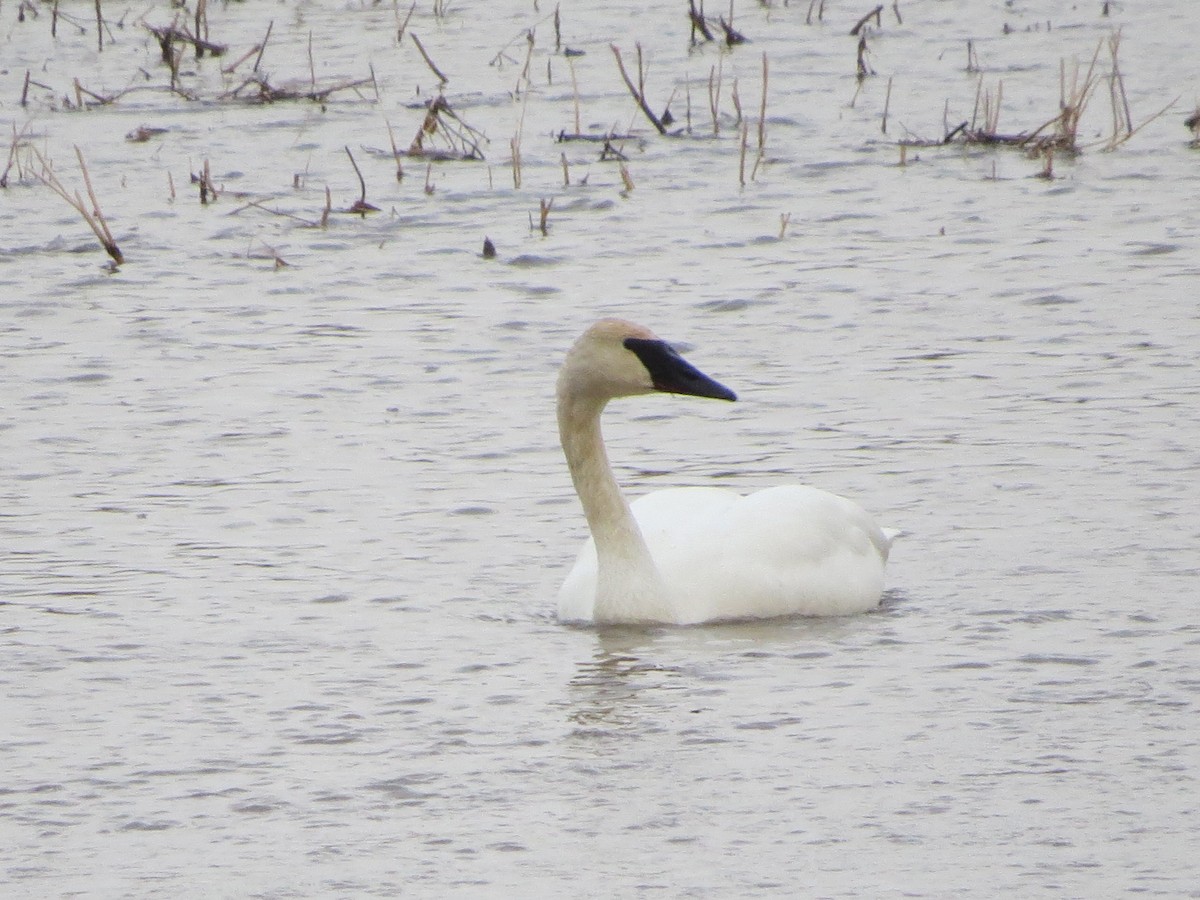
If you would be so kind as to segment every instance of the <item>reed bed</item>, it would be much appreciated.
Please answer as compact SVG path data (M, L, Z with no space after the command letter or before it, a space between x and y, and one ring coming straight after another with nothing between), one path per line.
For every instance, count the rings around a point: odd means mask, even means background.
M898 1L851 9L811 0L805 11L775 4L734 4L712 16L700 0L678 0L678 33L653 37L657 46L670 39L687 48L686 69L661 65L650 42L633 39L631 51L612 41L593 42L593 55L570 47L570 23L560 7L535 11L526 25L493 50L486 66L505 73L503 89L515 123L507 144L512 190L546 192L550 178L564 190L590 189L588 163L606 164L609 184L627 199L636 192L632 168L647 171L635 158L655 141L669 157L679 141L706 141L729 160L730 181L744 191L769 175L769 102L773 92L793 90L792 84L774 85L768 49L750 50L774 19L788 15L812 28L834 27L855 63L843 75L856 81L852 106L883 65L875 49L892 40L889 23L905 24ZM123 259L99 206L81 151L76 150L87 197L62 185L44 153L29 143L30 122L47 112L97 113L121 107L132 94L157 90L175 103L249 107L282 103L343 104L369 110L387 100L396 106L396 75L381 79L370 61L356 77L322 77L321 34L283 30L273 19L248 40L223 33L218 9L201 0L189 8L152 8L116 30L97 1L93 23L52 5L51 26L90 30L97 38L97 52L113 53L114 37L138 32L154 60L119 87L91 72L55 86L51 74L22 68L17 101L28 121L13 125L0 190L29 176L75 207L116 265ZM363 218L381 208L367 199L371 159L387 158L397 184L404 184L407 161L425 162L424 194L435 195L435 166L487 161L489 135L467 120L496 104L495 91L465 83L462 61L447 53L440 26L473 14L448 3L395 4L389 25L394 51L426 84L385 119L388 150L371 150L348 135L337 177L357 185L357 198L336 207ZM1005 80L989 77L974 41L966 42L966 70L975 79L971 116L944 124L940 138L905 137L895 142L903 167L912 148L952 145L1017 149L1042 162L1041 177L1054 178L1054 165L1088 149L1117 150L1170 108L1139 118L1133 114L1120 55L1121 31L1103 37L1083 63L1059 62L1057 110L1031 128L1005 129ZM318 221L312 196L308 210L290 210L270 196L247 197L236 212L262 212L303 227L327 226L334 206L328 184L314 186L324 207ZM567 72L570 92L557 108L564 121L553 133L526 133L526 111L546 98ZM627 119L585 126L585 98L599 95L613 103L626 94ZM202 206L212 205L221 195L206 158L190 179ZM886 136L902 81L888 71L878 129ZM169 130L146 123L125 135L131 144L165 140ZM554 199L541 197L533 230L548 238ZM1102 137L1088 141L1083 121L1102 115L1109 121ZM1192 146L1200 147L1199 111L1186 119ZM569 158L562 144L591 145L590 158ZM309 175L292 174L292 190L303 199L308 190ZM756 56L759 76L755 91L746 70ZM38 7L22 3L21 13L35 17ZM770 141L775 153L787 146L785 141ZM407 146L396 138L412 127ZM487 166L487 188L494 189L491 166ZM684 105L682 122L671 110ZM176 185L168 173L172 201Z

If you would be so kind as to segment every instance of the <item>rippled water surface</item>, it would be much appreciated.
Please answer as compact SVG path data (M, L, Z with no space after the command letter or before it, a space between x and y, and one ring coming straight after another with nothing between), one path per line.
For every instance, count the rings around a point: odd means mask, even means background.
M53 37L49 5L0 6L0 121L14 147L0 204L0 883L5 896L824 896L1200 897L1200 697L1197 577L1200 572L1200 287L1200 156L1182 123L1200 97L1194 3L905 2L871 22L865 61L878 75L855 79L858 6L735 2L733 23L749 43L690 47L684 3L561 3L541 2L402 4L287 2L212 6L209 39L230 46L221 59L180 56L177 88L146 25L169 26L172 8L115 9L98 53L92 4L63 4ZM740 393L736 406L663 396L616 403L606 418L610 452L630 492L715 481L748 490L795 478L852 496L905 535L894 550L884 608L859 618L640 631L562 628L553 617L554 592L586 531L556 444L554 369L577 332L606 313L627 316L689 346L689 358ZM1083 78L1098 45L1120 28L1120 85L1104 43L1077 155L1045 161L999 147L897 146L899 138L935 140L1000 96L999 132L1031 131L1058 114L1060 82ZM440 90L481 147L482 161L392 159L413 142L438 83L411 35L448 80ZM84 189L72 145L78 145L126 263L113 272L80 215L38 180L37 150L71 193ZM653 111L671 102L674 135L659 136L628 97L609 43L635 79L638 41ZM324 95L259 104L240 99L270 24L258 71L273 88ZM1110 153L1114 96L1137 125L1180 100ZM604 161L600 143L554 139L573 131L630 133ZM763 159L757 160L764 54L769 67ZM377 213L345 213L361 195L349 148ZM217 199L202 206L194 179L207 162ZM743 167L737 104L748 126Z

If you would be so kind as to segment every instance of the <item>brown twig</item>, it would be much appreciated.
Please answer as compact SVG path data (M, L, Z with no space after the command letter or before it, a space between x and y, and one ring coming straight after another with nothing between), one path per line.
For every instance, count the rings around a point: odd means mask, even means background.
M733 28L732 23L727 23L724 18L718 17L718 23L724 32L726 46L731 48L738 45L748 42L748 39L742 34Z
M444 97L440 95L427 104L426 115L407 152L407 156L434 159L485 159L479 145L486 140L483 134L468 124L456 114ZM431 140L439 136L446 142L450 149L444 150L425 146L427 138Z
M883 9L883 4L879 4L872 10L862 17L853 28L849 32L849 36L858 36L860 32L873 16L875 19L877 28L881 27L881 17Z
M9 146L8 158L3 173L0 173L0 188L7 188L9 184L9 173L18 162L18 152L30 127L30 123L26 122L18 133L15 122L12 126L12 139ZM18 166L18 177L21 170Z
M164 28L143 23L144 27L153 34L159 44L164 63L171 65L171 46L176 43L191 44L199 57L204 51L215 57L223 56L228 50L226 45L218 44L199 37L188 31L186 27L176 27L175 23Z
M739 185L744 188L746 183L745 174L745 165L748 142L748 135L749 131L748 124L743 124L741 131L740 149L739 158Z
M124 263L124 258L112 235L107 222L99 207L82 152L76 145L75 150L84 182L91 205L90 210L78 192L69 193L56 176L50 164L36 148L30 147L41 167L41 171L36 176L76 210L91 229L115 265L119 266Z
M202 58L207 45L208 31L207 8L207 0L196 0L196 6L194 16L194 32L197 37L195 45L195 54L197 59ZM199 39L203 36L203 40Z
M663 123L650 108L644 97L644 93L630 78L625 68L620 49L614 44L609 45L617 62L620 73L630 93L643 113L660 134L666 135L667 131ZM643 84L644 78L641 45L637 43L639 84Z
M869 52L866 39L866 33L860 34L857 50L857 78L861 82L864 78L876 74L870 66L867 60Z
M695 45L699 43L695 38L698 31L707 43L715 40L703 14L703 3L698 9L694 0L689 0L689 17L691 25L690 44Z
M635 185L631 176L624 162L619 162L619 171L624 187L623 196L628 196L633 190Z
M765 139L766 117L768 86L768 61L765 50L762 57L762 86L760 110L760 114L758 124L758 150L760 159L765 150Z
M397 147L393 130L390 122L385 119L393 159L396 165L396 179L398 183L403 181L404 175L402 161L402 155Z
M448 77L444 75L432 60L415 33L410 33L410 36L427 65L433 73L439 80L441 84L445 84L449 81Z
M720 130L719 109L720 94L723 71L723 60L719 58L717 66L711 66L708 82L708 89L710 112L712 119L714 136L718 135Z
M601 134L581 133L569 133L561 130L556 136L557 142L569 142L578 141L602 143L608 143L615 140L621 142L635 140L635 136L630 134L611 132Z
M887 134L887 122L890 105L890 98L892 90L893 76L889 76L887 86L885 97L885 104L882 115L881 130L883 134Z
M256 209L278 217L290 219L309 227L316 227L318 223L294 214L281 210L269 208L263 205L270 201L266 198L262 199L249 201L241 206L234 209L226 215L231 216L238 215L248 209Z
M378 211L379 208L371 204L366 201L366 189L365 180L348 146L343 147L349 158L360 184L360 197L347 211L365 216L367 212Z
M212 182L210 164L207 158L203 162L201 171L198 176L193 175L192 180L198 184L200 204L207 205L210 201L210 197L214 202L219 193Z
M262 58L271 35L273 28L273 20L269 21L267 30L259 49L252 71L257 72L261 63Z
M416 0L414 0L408 11L408 12L403 21L401 22L397 31L397 43L403 42L402 41L409 22L416 8ZM398 15L398 7L397 9L397 17Z

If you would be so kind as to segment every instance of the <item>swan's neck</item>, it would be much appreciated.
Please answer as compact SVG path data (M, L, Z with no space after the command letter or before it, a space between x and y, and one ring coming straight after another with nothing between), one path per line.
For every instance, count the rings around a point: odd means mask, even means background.
M595 622L674 622L673 608L640 530L611 470L601 432L600 419L606 400L601 398L583 398L566 395L559 397L557 412L561 441L575 489L580 499L595 544L598 564L597 591L593 613Z

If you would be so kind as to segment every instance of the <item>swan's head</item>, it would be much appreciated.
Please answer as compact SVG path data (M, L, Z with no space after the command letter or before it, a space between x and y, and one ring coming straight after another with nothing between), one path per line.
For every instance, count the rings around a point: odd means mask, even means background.
M597 321L577 341L568 353L559 375L559 393L579 397L590 397L603 401L618 397L664 392L735 401L734 392L702 373L680 356L677 351L646 328L624 320L610 318Z

